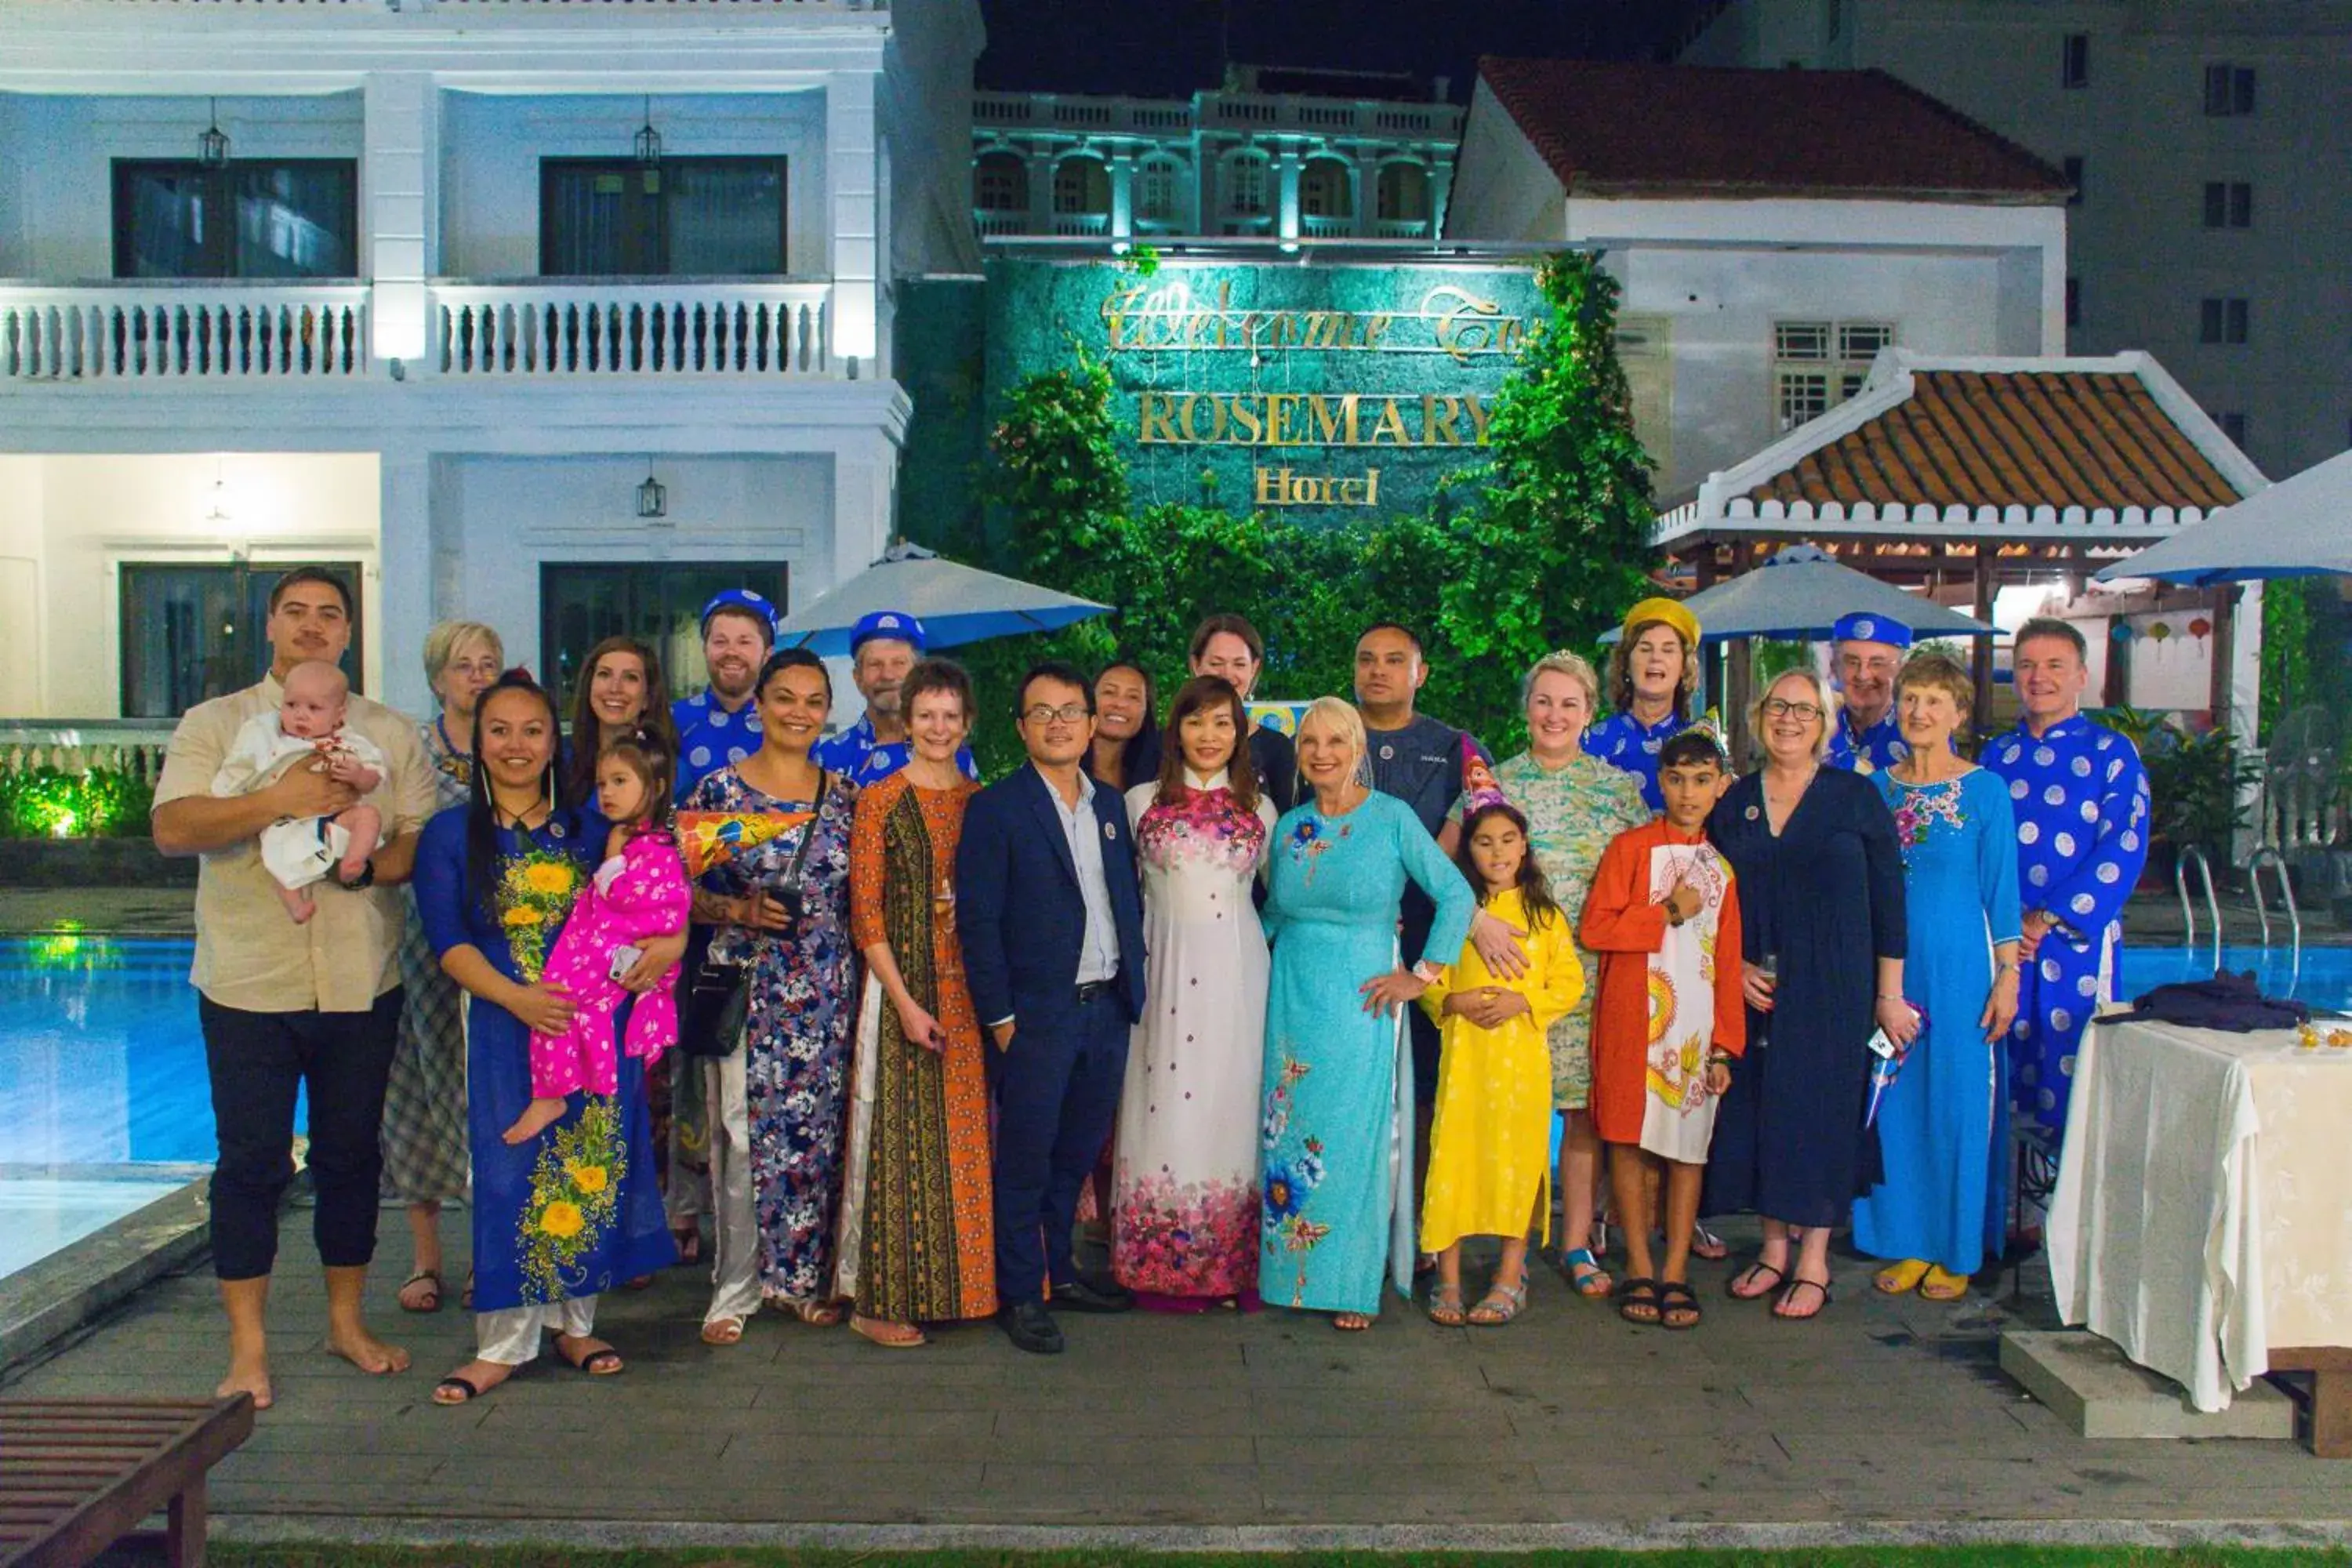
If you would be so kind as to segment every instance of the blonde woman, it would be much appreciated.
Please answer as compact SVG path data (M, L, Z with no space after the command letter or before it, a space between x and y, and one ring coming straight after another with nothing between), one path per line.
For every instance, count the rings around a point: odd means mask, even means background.
M467 1186L467 1096L462 993L442 970L425 937L412 889L404 898L408 916L402 948L403 1009L382 1119L383 1194L404 1205L412 1240L414 1263L396 1298L404 1310L430 1313L442 1308L445 1293L438 1218L443 1203L465 1199ZM418 728L431 770L436 812L468 803L473 770L472 744L477 704L505 668L501 639L494 629L477 621L439 622L426 633L422 662L438 710L435 718Z
M1906 930L1904 872L1892 813L1870 779L1822 765L1837 720L1834 698L1813 670L1794 668L1773 680L1751 707L1749 721L1766 756L1762 769L1735 783L1707 818L1707 838L1731 864L1739 891L1749 1053L1718 1108L1702 1212L1756 1211L1763 1216L1764 1247L1729 1283L1735 1300L1774 1298L1774 1315L1790 1320L1815 1317L1831 1302L1829 1239L1880 1173L1875 1133L1864 1127L1870 1058L1863 1045L1876 1026L1906 1047L1918 1026L1902 995Z
M1581 912L1593 872L1612 838L1651 819L1636 776L1589 753L1583 742L1600 705L1600 680L1591 665L1572 652L1548 653L1528 669L1520 683L1529 748L1498 763L1494 776L1507 801L1526 817L1532 853L1558 905L1567 912L1572 929ZM1587 1109L1591 1079L1591 1028L1597 967L1593 955L1579 946L1576 954L1587 982L1587 996L1548 1030L1554 1108L1567 1118L1560 1147L1561 1236L1559 1259L1580 1296L1606 1297L1613 1282L1598 1259L1591 1234L1600 1175L1600 1144Z
M1379 1313L1383 1267L1409 1290L1412 1258L1412 1068L1400 1015L1441 971L1435 963L1402 967L1396 938L1401 905L1408 881L1427 893L1436 910L1426 951L1453 956L1462 951L1476 905L1470 887L1406 804L1370 787L1364 724L1355 709L1333 697L1311 704L1297 732L1297 763L1307 795L1276 825L1265 922L1274 940L1264 1074L1261 1297L1270 1304L1331 1312L1339 1330L1367 1330Z

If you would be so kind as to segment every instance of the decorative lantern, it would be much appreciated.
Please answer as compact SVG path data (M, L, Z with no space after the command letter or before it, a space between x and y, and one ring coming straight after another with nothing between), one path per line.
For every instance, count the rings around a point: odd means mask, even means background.
M2148 626L2147 635L2160 645L2172 635L2172 629L2168 622L2157 621Z
M663 156L662 139L652 124L650 119L650 95L645 99L645 121L634 138L634 153L636 163L646 169L658 168Z
M211 108L209 127L199 135L199 161L206 168L217 169L226 167L230 161L230 139L217 125L217 100L209 100Z
M2118 618L2112 623L2110 632L2111 639L2118 644L2128 644L2134 637L2133 629L2127 621Z
M2213 629L2210 620L2200 616L2191 621L2188 629L2192 636L2201 639L2210 635Z
M657 481L649 469L648 475L637 489L636 513L641 520L656 520L667 516L667 489Z

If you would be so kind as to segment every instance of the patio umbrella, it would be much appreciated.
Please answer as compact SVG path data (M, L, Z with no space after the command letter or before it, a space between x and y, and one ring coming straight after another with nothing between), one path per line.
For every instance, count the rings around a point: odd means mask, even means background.
M2352 452L2328 459L2260 491L2095 574L2098 580L2152 579L2197 585L2257 579L2352 573Z
M1053 630L1112 610L1109 606L945 560L919 545L894 543L879 562L784 618L779 627L779 647L804 647L822 655L848 655L850 631L865 615L897 610L922 620L929 647L936 648L1017 634Z
M1777 552L1760 568L1716 584L1682 602L1699 621L1705 642L1756 636L1827 640L1837 619L1849 614L1869 614L1908 628L1917 637L1992 636L1993 627L1839 563L1815 546L1791 546ZM1621 634L1612 629L1602 640L1614 642Z

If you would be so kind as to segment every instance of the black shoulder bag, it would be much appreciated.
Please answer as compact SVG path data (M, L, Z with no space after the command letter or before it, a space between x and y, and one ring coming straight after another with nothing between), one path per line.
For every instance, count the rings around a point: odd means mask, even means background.
M750 965L713 961L709 951L719 928L709 925L692 926L683 964L688 977L680 1003L678 1051L697 1058L723 1058L732 1054L747 1023ZM796 922L806 910L803 868L827 792L830 776L822 771L812 815L778 887L766 890Z

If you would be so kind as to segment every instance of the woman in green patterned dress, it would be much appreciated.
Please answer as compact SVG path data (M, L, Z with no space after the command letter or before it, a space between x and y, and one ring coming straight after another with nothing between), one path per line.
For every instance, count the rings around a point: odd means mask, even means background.
M1529 738L1529 749L1497 764L1496 780L1509 803L1528 819L1534 854L1560 907L1574 915L1581 910L1594 869L1612 837L1651 818L1637 777L1584 752L1581 740L1598 708L1600 680L1583 658L1564 651L1544 655L1522 678L1522 696ZM1580 945L1576 951L1588 976L1584 999L1549 1031L1555 1106L1566 1118L1558 1184L1563 1213L1560 1259L1580 1296L1605 1297L1613 1284L1590 1245L1600 1176L1600 1146L1587 1110L1591 1071L1590 1035L1597 972L1593 956Z
M383 1196L404 1205L414 1248L411 1272L397 1295L401 1308L413 1312L436 1312L443 1300L442 1256L438 1222L442 1204L465 1198L467 1188L467 1103L461 992L443 972L425 935L412 888L404 900L408 916L400 954L404 1002L385 1099L381 1136ZM496 630L479 622L446 621L433 626L425 640L423 664L440 712L420 729L425 752L433 766L436 810L467 804L472 773L472 737L477 702L504 668L502 643Z

